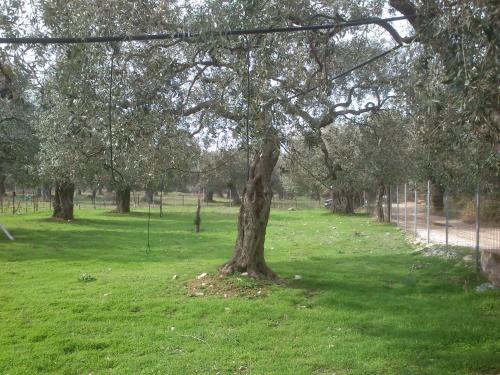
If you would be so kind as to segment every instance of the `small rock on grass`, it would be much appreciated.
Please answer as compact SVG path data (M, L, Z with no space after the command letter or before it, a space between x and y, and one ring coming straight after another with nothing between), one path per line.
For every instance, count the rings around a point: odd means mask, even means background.
M430 263L425 263L417 262L413 264L411 268L412 270L416 270L426 268L429 264Z
M476 287L476 289L475 289L477 293L481 293L486 291L489 290L494 290L499 289L494 284L487 282L488 283L484 283Z
M461 259L465 262L472 262L473 260L473 259L472 255L467 255L465 256Z
M294 278L294 280L301 280L302 278L302 276L300 275L295 275Z
M82 273L79 277L79 281L84 282L91 282L96 280L97 279L93 276L87 273Z
M177 273L176 275L175 273L172 278L172 280L176 280L178 277Z
M204 273L201 274L197 276L197 279L200 280L206 277L208 274L204 272Z

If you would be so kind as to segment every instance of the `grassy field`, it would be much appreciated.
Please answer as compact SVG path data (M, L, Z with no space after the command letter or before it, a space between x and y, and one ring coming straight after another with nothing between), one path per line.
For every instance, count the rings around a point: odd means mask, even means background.
M234 240L237 212L235 208L205 208L202 213L202 232L197 235L192 232L193 208L170 208L164 218L153 217L151 224L151 252L145 252L147 215L142 212L121 216L101 210L78 211L75 222L57 222L47 219L49 212L14 216L2 215L0 220L17 238L13 243L0 236L0 374L244 374L498 374L500 370L500 294L496 292L475 293L473 288L484 280L475 275L472 267L459 262L411 255L412 248L404 242L402 234L391 226L377 224L365 215L333 216L322 210L272 211L266 244L268 263L288 284L270 286L235 277L225 282L249 293L238 296L212 295L208 287L203 296L191 296L190 284L202 271L215 275L217 266L229 258ZM92 275L96 281L83 282L78 279L83 272ZM301 275L303 279L293 280L294 275Z

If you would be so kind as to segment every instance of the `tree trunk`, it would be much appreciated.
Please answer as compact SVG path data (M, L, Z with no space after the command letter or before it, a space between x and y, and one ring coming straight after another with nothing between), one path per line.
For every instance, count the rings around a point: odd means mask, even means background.
M376 208L376 212L377 220L380 222L384 222L385 217L384 216L383 199L385 192L385 187L384 182L380 179L379 184L377 190Z
M385 219L385 221L390 223L392 218L392 200L391 191L391 187L389 186L390 187L386 190L387 196L387 215Z
M121 214L130 213L130 187L128 186L124 186L126 187L121 187L117 188L116 193L116 212Z
M237 206L241 204L241 199L239 195L239 193L236 187L233 183L229 183L228 186L230 190L230 194L232 201L233 205L237 205Z
M436 184L432 184L431 191L432 206L434 210L438 212L442 212L444 209L444 193L445 189L441 186Z
M96 201L97 191L98 190L94 189L92 191L91 199L94 209L96 208Z
M201 203L199 198L198 197L197 206L194 223L195 227L195 233L199 233L200 231L201 217L200 213L201 207Z
M331 197L333 198L332 205L332 211L336 213L354 214L354 194L349 191L343 190L335 190Z
M220 267L219 272L224 275L239 272L247 272L250 277L261 279L276 280L277 276L267 265L264 258L264 247L265 237L273 193L271 187L271 176L278 159L280 150L278 137L269 134L265 140L261 153L255 157L250 171L250 175L243 193L243 198L239 213L238 228L238 233L232 257L229 261Z
M309 195L311 200L315 200L317 201L321 199L320 193L319 190L314 190L312 191L311 191Z
M75 190L75 186L72 182L64 181L57 181L55 188L55 195L53 205L53 217L62 219L67 220L73 220L73 199Z
M206 203L213 203L214 201L213 199L214 191L210 189L205 189L204 192L204 196L203 201Z
M41 196L43 201L49 201L52 193L52 189L50 185L46 183L43 183L41 187Z
M0 197L4 197L6 195L6 191L5 184L6 176L4 175L0 175Z
M160 215L158 216L163 217L163 187L160 191L160 196L159 205Z
M144 198L145 202L150 204L153 203L154 192L152 188L148 187L145 189Z

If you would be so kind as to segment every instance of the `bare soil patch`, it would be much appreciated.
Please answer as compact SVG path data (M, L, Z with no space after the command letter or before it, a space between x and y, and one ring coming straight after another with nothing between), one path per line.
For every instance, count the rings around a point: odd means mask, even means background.
M187 294L192 297L196 297L215 296L225 298L243 297L251 299L264 297L270 294L273 283L267 281L255 280L246 276L228 276L222 277L219 275L214 275L208 274L203 277L199 276L193 280L189 281L186 285Z

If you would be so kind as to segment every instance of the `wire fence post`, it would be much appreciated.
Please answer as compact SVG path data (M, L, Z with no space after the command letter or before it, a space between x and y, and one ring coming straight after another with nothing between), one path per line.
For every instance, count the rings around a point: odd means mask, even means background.
M480 247L479 243L480 239L480 187L478 182L476 189L476 242L475 246L476 254L476 271L479 272L480 270Z
M404 228L405 234L407 231L407 185L405 182L404 187Z
M387 211L388 217L388 222L391 222L392 220L392 214L391 210L392 206L391 189L390 185L387 194L387 203L388 213Z
M415 239L417 236L417 207L418 203L417 198L417 189L415 186L414 195L414 233Z
M449 242L449 214L448 195L448 189L445 189L444 195L445 223L445 243L448 248Z
M399 228L400 223L399 216L399 185L396 185L396 224Z
M426 207L426 216L427 234L427 242L429 245L430 241L430 180L428 180L427 184L427 188Z

